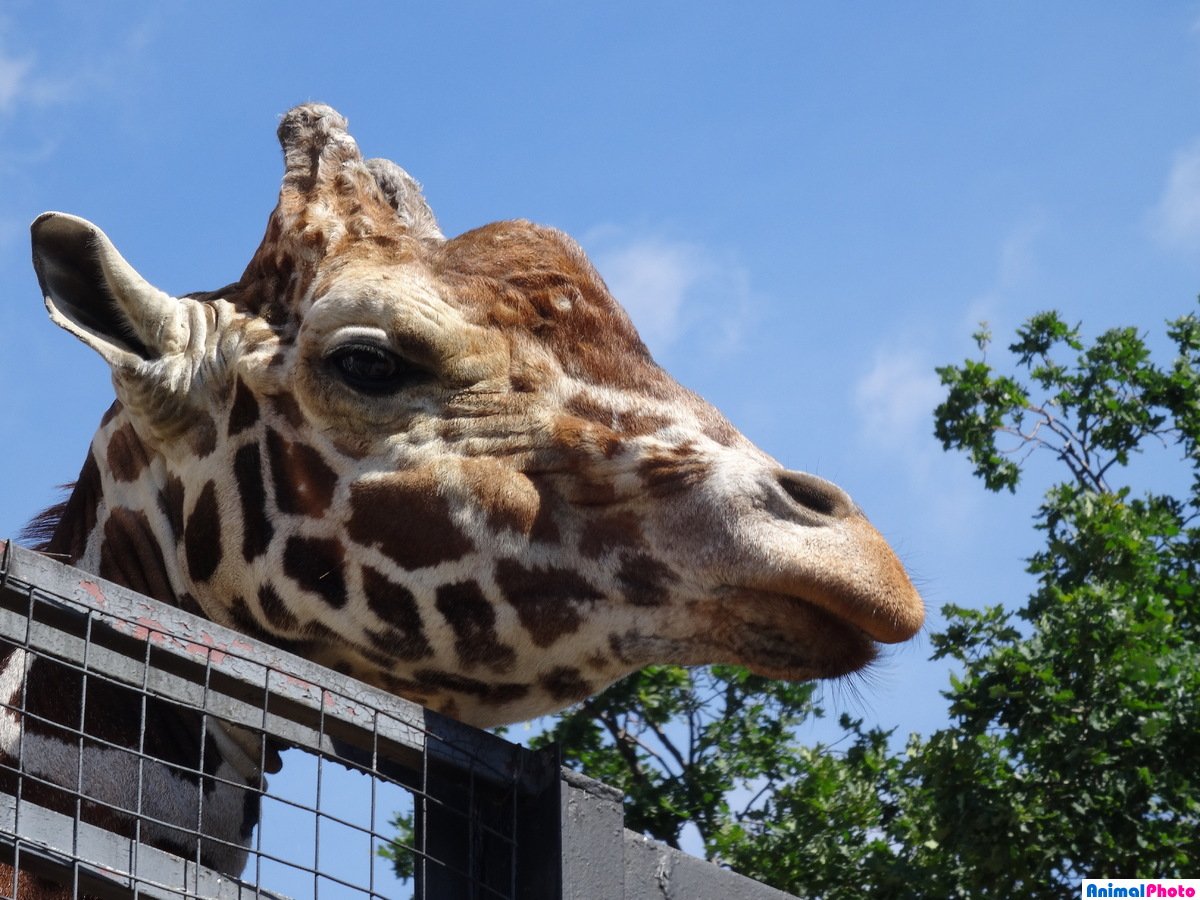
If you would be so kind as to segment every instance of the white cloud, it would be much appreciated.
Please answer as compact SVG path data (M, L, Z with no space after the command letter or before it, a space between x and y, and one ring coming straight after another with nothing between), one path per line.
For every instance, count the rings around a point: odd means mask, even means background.
M735 351L752 317L755 303L747 271L724 250L655 234L633 233L618 227L607 226L595 229L583 239L596 266L618 302L625 308L646 343L657 356L666 355L671 347L687 336L689 350L719 356Z
M1000 249L997 276L998 283L1001 288L1010 288L1027 280L1036 273L1037 263L1035 252L1035 244L1047 231L1047 221L1045 215L1039 212L1035 212L1026 219L1015 226L1002 241Z
M892 480L892 493L909 499L922 513L911 526L914 541L928 547L959 547L978 539L981 523L978 512L985 496L959 454L947 454L933 434L934 410L944 397L933 358L913 339L900 346L882 347L875 353L871 367L856 381L853 397L861 444L871 447L872 456Z
M23 59L8 55L4 50L0 48L0 113L6 113L14 108L29 84L29 74L32 68L32 61L27 58Z
M36 110L44 110L100 95L118 95L129 92L143 74L138 67L144 52L155 36L160 13L152 9L144 18L131 24L123 35L91 36L83 48L77 49L68 61L56 59L53 50L45 47L39 56L20 48L31 46L31 38L0 13L0 115L9 116Z
M47 78L35 67L35 57L14 55L6 51L0 38L0 116L16 115L34 109L43 109L57 104L70 97L72 81ZM71 77L77 80L81 77L77 73Z
M854 402L863 436L901 450L923 473L931 459L943 458L943 452L933 436L933 410L945 394L934 368L952 360L932 357L930 347L963 346L967 353L975 350L966 346L966 340L982 323L1003 319L1010 300L1034 290L1039 276L1037 245L1052 225L1043 211L1035 209L1009 229L998 244L990 283L963 304L961 318L945 317L936 325L927 324L924 333L892 335L876 348L870 369L859 378L854 390Z
M898 450L915 459L937 449L932 436L932 411L941 398L942 390L932 362L920 351L914 349L884 348L877 351L871 369L860 378L854 388L854 402L864 436L894 451Z
M1162 195L1150 215L1150 224L1155 237L1168 246L1194 248L1200 243L1200 139L1175 154Z
M993 274L988 285L963 305L961 318L947 317L936 326L927 326L925 334L890 335L875 351L870 369L860 377L854 388L854 403L863 437L871 442L879 443L900 454L917 484L935 472L937 463L946 457L933 435L933 410L945 395L934 368L952 360L932 357L928 347L963 346L983 321L999 324L1011 297L1025 295L1038 280L1037 245L1052 225L1043 211L1035 209L1009 229L997 247Z
M645 340L651 345L666 346L678 339L681 331L681 310L689 290L695 284L700 266L699 256L691 245L653 238L618 245L598 252L596 263L610 289L629 314Z
M962 319L954 324L956 334L968 335L973 333L981 322L995 322L1002 317L1009 298L1026 293L1037 279L1039 269L1035 245L1049 229L1048 219L1043 212L1035 211L1012 227L1002 240L998 249L995 273L992 283L968 302Z
M943 316L939 321L909 326L905 332L882 339L854 385L852 399L860 443L871 448L879 466L892 474L896 492L906 492L923 512L920 521L929 547L969 546L987 525L978 513L986 498L961 454L945 452L934 435L934 410L946 395L934 368L953 361L959 352L971 354L976 351L967 338L984 321L990 321L1000 335L1008 332L1006 320L1015 304L1024 306L1029 294L1036 293L1040 278L1038 243L1055 224L1041 210L1034 210L1008 230L996 246L993 271L976 295L964 299L960 315Z

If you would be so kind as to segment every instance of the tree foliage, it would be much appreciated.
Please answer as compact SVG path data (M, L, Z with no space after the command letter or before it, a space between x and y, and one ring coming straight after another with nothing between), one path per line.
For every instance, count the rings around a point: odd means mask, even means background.
M911 735L900 750L892 732L843 716L846 737L835 746L804 747L796 727L819 710L810 686L768 682L735 667L647 669L561 716L540 740L559 740L568 763L625 791L627 825L675 846L693 825L708 857L802 897L1062 897L1084 877L1187 876L1200 856L1200 602L1196 596L1200 542L1200 319L1190 314L1167 324L1171 361L1157 364L1145 337L1132 327L1109 330L1090 341L1053 311L1034 316L1017 331L1006 370L989 362L990 334L977 333L978 357L937 370L947 394L935 412L935 433L947 450L964 452L989 490L1014 492L1028 475L1050 480L1034 522L1045 542L1028 564L1036 590L1014 610L1002 606L944 607L945 628L931 636L935 657L951 664L947 726L927 736Z
M559 717L552 727L535 739L536 746L558 741L568 764L625 792L626 827L651 835L678 849L686 827L694 826L711 857L722 858L725 846L735 842L761 812L762 800L796 777L796 760L780 750L793 744L795 729L817 711L812 684L771 681L739 667L718 666L689 669L676 666L651 666Z

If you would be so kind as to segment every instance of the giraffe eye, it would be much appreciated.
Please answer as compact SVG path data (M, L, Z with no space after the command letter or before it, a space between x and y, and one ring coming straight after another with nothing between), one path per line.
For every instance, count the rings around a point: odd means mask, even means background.
M395 353L373 344L353 343L336 348L326 356L326 361L337 377L354 390L369 394L383 394L395 392L406 386L424 379L425 373L413 367Z

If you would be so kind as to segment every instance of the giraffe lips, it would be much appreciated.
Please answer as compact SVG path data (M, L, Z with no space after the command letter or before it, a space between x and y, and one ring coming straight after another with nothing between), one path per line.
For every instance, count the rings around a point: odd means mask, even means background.
M864 517L856 515L825 527L772 532L757 551L758 564L746 574L744 585L762 595L777 597L816 633L831 630L854 633L869 643L901 643L918 633L924 622L924 604L903 567L886 542Z
M737 662L759 675L774 679L793 681L836 678L864 668L879 655L880 643L857 625L829 611L821 605L789 594L743 588L721 603L720 620L714 623L713 636Z
M768 621L756 624L744 645L748 667L757 674L780 680L802 680L836 678L864 668L877 658L881 644L857 625L830 612L821 605L797 597L774 594L761 594L753 601Z
M717 635L749 669L772 678L795 680L838 677L863 668L879 655L880 645L903 642L918 633L924 622L924 604L898 559L875 528L858 513L813 527L774 519L765 527L749 532L753 539L742 545L747 551L732 566L737 582L726 581L732 592L715 622Z

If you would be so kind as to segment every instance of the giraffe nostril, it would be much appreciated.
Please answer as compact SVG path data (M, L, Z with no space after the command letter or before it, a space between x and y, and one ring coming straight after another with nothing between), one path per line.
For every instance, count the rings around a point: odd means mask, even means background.
M861 514L857 507L847 493L832 483L807 473L787 470L779 473L779 483L792 500L807 510L829 518L845 518Z

